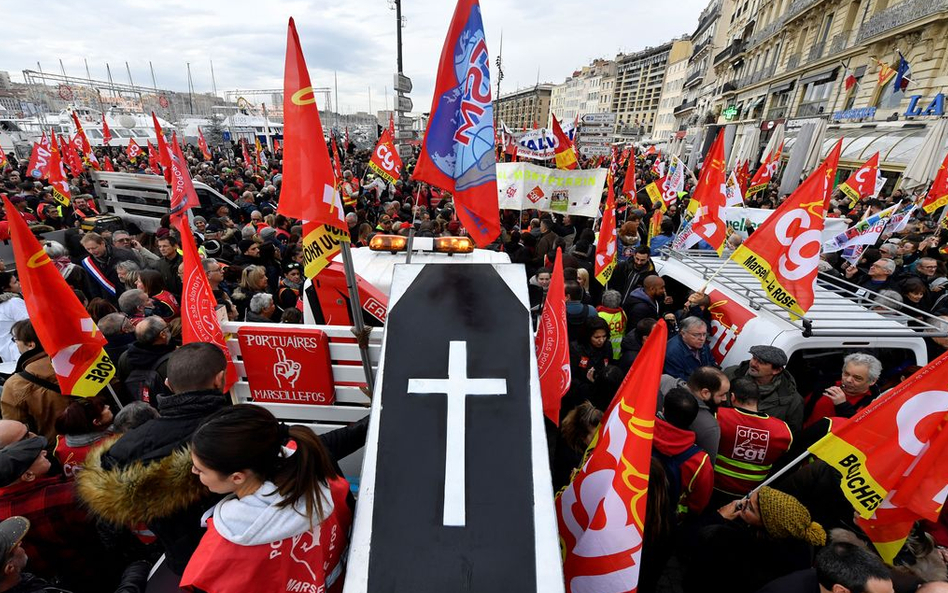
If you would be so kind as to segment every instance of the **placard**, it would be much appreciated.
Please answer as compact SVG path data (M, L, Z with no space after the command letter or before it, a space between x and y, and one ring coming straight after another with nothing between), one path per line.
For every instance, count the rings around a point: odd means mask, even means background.
M317 405L329 405L334 403L335 397L328 337L322 330L304 329L299 326L283 328L264 326L242 325L237 332L252 401L259 402Z

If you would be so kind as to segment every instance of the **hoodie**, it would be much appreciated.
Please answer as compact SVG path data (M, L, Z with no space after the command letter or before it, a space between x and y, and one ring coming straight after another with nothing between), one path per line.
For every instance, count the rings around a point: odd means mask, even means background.
M645 292L644 288L640 287L634 290L625 300L623 304L628 320L628 327L634 328L640 320L647 318L659 319L659 305Z
M707 453L699 448L680 464L680 500L676 501L680 513L689 512L695 515L700 514L708 504L713 489L714 477L712 465ZM684 453L695 444L695 433L676 427L659 417L656 420L654 436L654 448L666 458Z

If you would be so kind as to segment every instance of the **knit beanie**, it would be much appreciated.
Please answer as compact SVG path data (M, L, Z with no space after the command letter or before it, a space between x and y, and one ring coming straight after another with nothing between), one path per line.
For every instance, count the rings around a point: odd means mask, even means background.
M793 538L805 541L815 546L823 546L826 542L826 533L821 525L813 521L809 512L797 499L790 495L769 487L764 487L759 490L758 496L761 518L767 533L774 538Z

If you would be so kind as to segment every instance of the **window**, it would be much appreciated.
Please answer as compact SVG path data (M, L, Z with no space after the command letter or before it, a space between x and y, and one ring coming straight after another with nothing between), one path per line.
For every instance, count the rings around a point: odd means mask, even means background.
M893 76L882 88L876 100L876 105L877 109L882 110L892 109L898 111L906 93L899 89L893 92L896 77Z
M804 88L803 96L796 115L800 117L821 114L827 106L829 97L835 85L835 80L808 83Z
M769 110L767 114L767 119L779 119L787 116L788 108L793 90L793 89L774 94L772 97Z

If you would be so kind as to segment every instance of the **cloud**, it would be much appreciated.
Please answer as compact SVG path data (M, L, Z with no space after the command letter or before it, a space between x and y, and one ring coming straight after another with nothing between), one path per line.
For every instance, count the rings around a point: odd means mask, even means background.
M387 8L386 0L273 0L263 3L246 0L205 0L199 4L180 0L126 0L122 1L88 0L79 8L69 3L47 3L41 10L21 11L15 27L9 27L0 50L0 66L13 74L41 63L45 72L60 73L59 59L69 76L86 76L86 62L93 79L106 80L106 62L116 82L128 83L125 61L136 85L152 86L151 63L159 88L187 91L189 62L195 91L204 93L212 88L210 65L212 60L218 90L282 88L287 18L294 15L313 85L332 88L334 73L338 78L339 102L343 112L367 111L370 92L373 112L384 108L386 89L390 106L393 100L392 80L396 67L395 13ZM692 31L706 0L680 0L672 12L663 3L640 0L602 0L588 4L564 0L482 0L481 5L492 62L496 56L503 35L504 93L536 83L538 69L540 81L558 83L592 59L645 49ZM448 0L413 0L404 4L403 54L405 74L415 83L411 96L417 113L429 110L439 58L455 4Z

